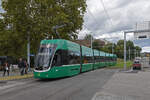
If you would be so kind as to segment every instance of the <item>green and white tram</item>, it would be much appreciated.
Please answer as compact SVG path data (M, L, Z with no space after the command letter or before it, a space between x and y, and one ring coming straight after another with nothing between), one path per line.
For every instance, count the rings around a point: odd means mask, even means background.
M36 57L35 63L34 76L36 78L42 78L40 79L49 78L57 78L71 76L76 75L80 73L96 69L103 67L109 66L113 66L116 64L116 60L117 56L116 55L107 53L89 48L67 40L59 39L55 39L53 40L43 40L41 41L39 51Z

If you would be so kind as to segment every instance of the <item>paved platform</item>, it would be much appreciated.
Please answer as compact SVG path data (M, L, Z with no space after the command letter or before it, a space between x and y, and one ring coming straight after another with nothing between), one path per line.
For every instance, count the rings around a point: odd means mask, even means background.
M131 72L127 73L129 72L119 72L115 73L111 79L106 83L100 91L95 94L92 100L150 100L150 70L148 69L143 70L145 71L140 71L136 73L134 71L133 73Z
M33 72L28 72L28 74L22 75L21 76L19 70L15 70L17 71L10 72L9 76L7 76L7 72L3 78L3 71L0 71L0 82L6 80L13 80L22 79L29 78L33 77Z
M22 75L9 76L4 77L0 77L0 81L7 80L13 80L22 79L29 78L33 77L33 74L26 74L24 75L20 76Z

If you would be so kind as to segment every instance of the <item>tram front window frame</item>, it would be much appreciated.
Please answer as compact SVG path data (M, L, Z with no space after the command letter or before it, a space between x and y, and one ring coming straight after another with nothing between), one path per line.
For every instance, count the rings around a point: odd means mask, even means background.
M35 69L38 70L46 70L50 68L51 66L51 62L55 52L57 46L54 44L41 44L37 55L36 54L35 65Z

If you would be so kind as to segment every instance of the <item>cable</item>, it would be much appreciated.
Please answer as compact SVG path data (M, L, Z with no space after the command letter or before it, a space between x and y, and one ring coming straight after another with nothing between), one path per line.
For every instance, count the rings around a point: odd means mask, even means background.
M84 24L83 25L86 29L90 31L91 36L94 36L93 37L93 39L95 34L89 30L87 26ZM92 35L92 34L93 34L94 35Z
M97 25L99 24L96 22L98 22L95 17L89 9L87 7L87 9L89 13L93 18Z
M104 11L106 14L106 15L110 21L110 22L113 27L113 23L111 17L110 17L104 4L103 0L100 0L101 3L104 9Z

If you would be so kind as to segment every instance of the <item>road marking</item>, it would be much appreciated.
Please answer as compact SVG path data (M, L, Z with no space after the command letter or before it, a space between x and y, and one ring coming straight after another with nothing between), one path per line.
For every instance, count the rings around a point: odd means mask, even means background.
M0 90L11 88L15 86L25 84L23 82L19 83L21 82L9 85L4 86L0 86Z

